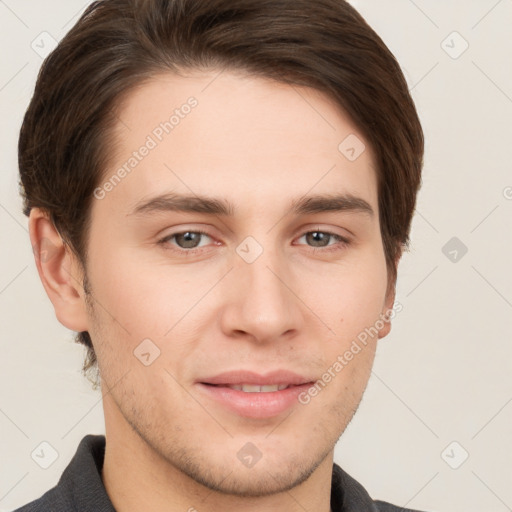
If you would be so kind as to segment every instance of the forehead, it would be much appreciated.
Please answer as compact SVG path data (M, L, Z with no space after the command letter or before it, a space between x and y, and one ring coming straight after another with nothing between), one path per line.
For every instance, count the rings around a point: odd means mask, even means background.
M163 73L140 85L124 98L117 111L119 121L115 128L116 148L110 166L105 172L101 186L111 181L105 202L127 213L141 198L171 190L192 195L224 196L233 204L249 198L254 206L263 200L268 208L285 200L289 203L306 193L346 193L361 197L377 206L376 175L372 151L357 127L337 104L318 90L280 83L263 78L219 70L206 72L191 72L184 76Z

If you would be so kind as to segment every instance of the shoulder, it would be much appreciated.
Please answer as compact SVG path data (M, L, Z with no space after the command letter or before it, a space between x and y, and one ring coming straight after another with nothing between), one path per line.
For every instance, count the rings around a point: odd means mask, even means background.
M39 498L13 511L14 512L47 512L51 510L53 512L68 512L73 509L71 503L65 499L63 497L56 487L54 487L46 492L46 493Z
M373 502L378 512L422 512L414 509L405 508L396 506L387 502L377 500Z
M334 512L360 512L364 511L371 512L419 512L421 511L401 507L379 500L373 500L364 487L334 462L333 467L331 498L331 507Z
M87 435L81 441L72 459L62 474L58 483L39 498L15 510L14 512L71 512L80 510L82 512L115 512L103 486L100 474L103 462L105 443L105 437L101 435Z

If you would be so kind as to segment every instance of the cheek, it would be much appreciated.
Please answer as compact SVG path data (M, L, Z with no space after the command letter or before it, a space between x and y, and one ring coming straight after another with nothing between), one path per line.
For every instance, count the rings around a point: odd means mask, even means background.
M174 267L165 263L149 264L133 252L120 251L110 253L91 267L91 282L96 300L91 331L99 357L113 372L113 367L123 368L131 367L137 372L146 372L136 378L151 381L153 373L135 359L136 355L149 352L158 356L150 366L155 369L174 360L186 361L197 349L205 335L210 331L215 319L215 308L219 306L220 295L208 293L219 279L209 266L193 272L184 265ZM182 369L174 368L175 376L181 375Z
M312 271L303 278L301 296L308 305L335 333L329 333L337 338L345 341L358 335L362 330L375 324L383 308L387 285L387 274L384 256L377 252L361 255L355 262L339 265L332 265L325 274L319 275Z
M159 338L171 329L177 320L185 314L187 308L202 290L194 286L196 283L184 277L178 270L164 265L148 265L140 258L136 258L127 252L110 253L96 265L94 276L94 286L98 301L109 314L116 319L117 323L135 339L154 336Z

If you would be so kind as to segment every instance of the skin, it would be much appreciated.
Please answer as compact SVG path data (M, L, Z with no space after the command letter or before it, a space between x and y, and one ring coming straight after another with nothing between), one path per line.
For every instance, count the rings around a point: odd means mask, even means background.
M60 322L73 331L90 331L100 368L107 443L102 479L117 511L275 511L330 510L330 487L334 446L355 413L368 382L378 339L389 334L389 321L308 405L297 403L278 417L259 419L241 417L201 393L195 380L239 368L260 373L284 368L316 380L343 354L361 331L373 325L393 305L394 291L386 295L388 278L379 224L376 170L370 146L353 162L338 151L338 144L351 133L365 139L344 112L319 91L232 72L202 71L180 76L163 74L133 91L119 107L118 143L106 180L141 146L154 128L193 95L199 103L110 193L92 203L87 274L91 295L87 297L81 285L85 273L42 210L32 210L29 223L32 245L40 247L44 239L54 247L51 259L36 259L40 276ZM234 204L233 217L168 211L141 216L130 214L140 201L170 190L178 193L216 196ZM374 216L359 211L324 212L298 216L289 212L291 201L307 194L349 193L370 203ZM248 235L254 238L264 251L253 263L247 263L235 250ZM160 356L147 367L132 352L147 337L159 348ZM263 456L251 469L243 465L236 455L247 442L253 443ZM204 229L209 236L196 235L197 253L186 256L187 244L171 234ZM350 240L347 246L325 235L322 243L306 235L316 231L335 233Z

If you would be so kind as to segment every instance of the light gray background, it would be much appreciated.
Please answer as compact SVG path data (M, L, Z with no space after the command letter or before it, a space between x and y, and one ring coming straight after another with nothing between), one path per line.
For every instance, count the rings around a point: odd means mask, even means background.
M399 268L397 296L404 310L395 318L391 335L380 341L374 371L358 413L337 446L335 459L375 497L403 506L436 511L497 512L512 510L512 271L512 127L512 0L356 0L352 2L388 45L401 63L420 114L426 135L425 171L413 225L411 253L405 255ZM35 498L55 484L85 433L104 433L101 395L79 374L84 350L72 342L72 333L58 323L37 274L17 188L17 138L22 117L31 96L42 54L49 46L49 34L59 41L87 5L80 0L0 0L0 99L2 115L0 119L1 160L0 217L1 234L0 277L1 401L0 511L9 511ZM42 469L30 455L45 440L58 452L58 457L48 469ZM441 250L455 236L469 249L453 263ZM456 469L450 468L460 464L466 451L470 457ZM466 40L470 47L460 56Z

